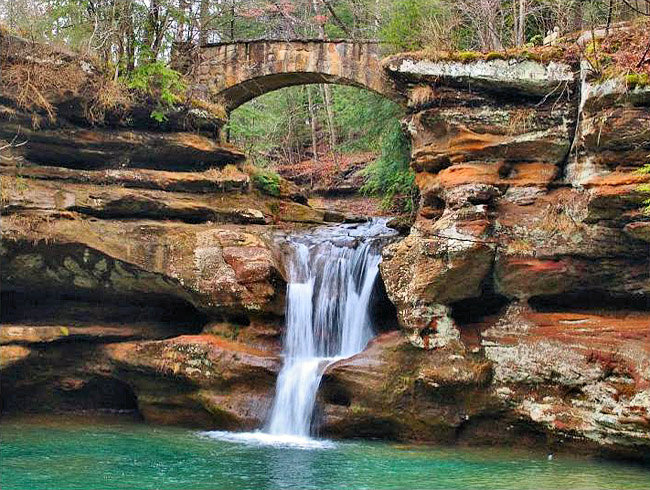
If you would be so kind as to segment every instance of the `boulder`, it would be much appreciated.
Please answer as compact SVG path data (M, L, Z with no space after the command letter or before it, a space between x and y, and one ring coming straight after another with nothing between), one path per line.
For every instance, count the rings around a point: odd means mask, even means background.
M276 377L281 365L279 358L270 352L257 349L212 335L178 337L162 341L124 342L108 345L104 348L106 355L115 368L118 376L132 386L137 398L139 411L147 421L157 423L198 426L204 428L233 430L252 429L261 426L269 409Z
M456 211L448 211L432 225L428 220L420 218L405 239L384 249L381 271L388 295L397 308L400 323L415 344L428 348L441 347L460 336L449 314L448 304L465 299L481 296L483 282L491 270L494 257L494 245L486 239L489 223L480 204Z
M454 442L459 429L473 417L499 412L500 401L485 389L490 383L492 375L491 363L465 351L457 341L437 351L425 351L412 346L398 331L378 336L364 352L346 360L337 361L326 369L319 394L322 413L320 429L325 435L344 437L373 437L438 442Z

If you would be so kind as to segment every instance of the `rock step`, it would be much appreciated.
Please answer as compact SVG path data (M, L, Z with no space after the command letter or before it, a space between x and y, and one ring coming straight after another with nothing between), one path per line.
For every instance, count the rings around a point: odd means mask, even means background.
M101 185L117 185L129 188L133 188L193 193L226 192L248 192L250 185L250 180L247 174L232 166L222 169L214 168L201 172L179 172L137 169L74 170L66 167L42 166L27 162L19 167L12 165L3 164L0 168L0 174L10 177L20 177Z
M153 190L134 190L116 186L103 186L88 184L68 184L63 191L56 182L33 179L24 184L23 188L8 191L2 208L3 214L37 211L71 211L102 219L135 219L172 220L190 223L208 223L266 224L265 214L257 208L254 197L241 194L184 194Z
M39 344L59 341L76 340L111 342L122 340L155 339L170 337L178 334L178 330L170 325L145 322L133 322L128 324L112 325L95 325L73 326L69 324L55 325L40 325L4 324L0 334L0 345L12 345Z
M85 170L139 168L166 170L198 171L244 161L245 154L233 146L219 143L212 139L197 134L177 132L164 133L162 132L71 128L33 130L17 121L3 121L0 127L0 137L10 141L19 135L20 141L27 140L26 144L15 149L16 153L35 163Z
M323 212L298 203L260 195L255 192L222 192L202 193L176 192L153 189L131 189L116 185L102 185L95 183L67 183L63 186L56 180L26 179L2 175L3 189L1 211L4 215L44 213L58 219L70 211L101 219L146 219L184 222L194 224L200 223L267 224L271 222L323 223L325 219ZM70 220L76 217L67 216Z

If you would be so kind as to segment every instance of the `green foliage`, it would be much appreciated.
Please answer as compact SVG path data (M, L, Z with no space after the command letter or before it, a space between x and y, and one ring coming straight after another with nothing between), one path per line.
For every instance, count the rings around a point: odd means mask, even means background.
M279 197L281 193L280 182L280 176L275 172L265 169L257 169L251 176L252 183L256 189L265 194L276 197Z
M644 207L643 212L646 214L650 215L650 197L642 202ZM640 192L650 195L650 184L644 184L639 187ZM639 169L639 172L643 174L650 174L650 163L648 163Z
M151 117L159 123L166 121L165 109L173 106L183 100L184 94L187 88L180 73L170 68L164 63L160 61L139 65L134 71L129 74L126 81L128 88L135 90L143 94L154 98L157 104L156 109L152 111Z
M249 158L257 165L267 165L272 156L281 158L290 152L298 153L311 146L311 136L309 122L308 90L310 91L320 138L326 139L324 134L327 130L327 117L324 100L318 87L312 86L286 88L260 96L232 112L227 128L233 141L244 148ZM382 136L393 119L399 118L402 114L402 108L397 104L376 93L354 87L331 85L333 118L339 142L337 150L343 153L361 151L379 151Z
M230 120L226 127L232 141L243 148L249 158L255 165L262 166L267 165L271 159L281 158L307 145L309 140L309 128L303 123L307 115L306 106L305 87L288 87L261 96L243 105L231 113Z
M385 14L385 22L379 33L381 40L393 46L397 51L405 51L418 50L426 47L430 40L430 19L445 17L447 10L442 1L434 0L402 0L391 3L388 10Z
M410 166L410 142L403 130L399 121L395 119L391 123L390 127L382 139L381 144L381 156L365 169L366 182L362 188L362 192L383 197L382 204L384 208L394 208L398 204L398 198L403 197L401 205L403 211L412 212L415 207L415 200L417 196L417 189L415 185L415 175Z
M626 83L629 88L641 87L645 87L650 85L650 75L643 73L631 73L625 76Z
M393 122L402 116L403 110L399 105L371 91L358 89L354 87L338 86L332 86L333 108L335 122L340 141L339 150L343 152L366 151L380 151L382 137L390 128Z
M369 172L364 192L383 197L386 207L391 207L399 195L412 196L413 176L409 168L410 152L407 141L400 129L399 120L404 110L397 104L371 91L345 86L332 86L332 111L339 143L336 149L339 153L372 152L382 152L382 156ZM300 152L311 151L311 139L307 91L311 90L312 103L314 108L320 141L327 141L327 117L321 92L313 87L290 87L261 96L233 111L228 127L232 141L244 147L249 159L258 167L264 167L273 161L301 161ZM279 182L266 170L252 176L253 185L269 195L277 195ZM412 202L407 200L407 209L412 208ZM386 180L382 172L390 174Z

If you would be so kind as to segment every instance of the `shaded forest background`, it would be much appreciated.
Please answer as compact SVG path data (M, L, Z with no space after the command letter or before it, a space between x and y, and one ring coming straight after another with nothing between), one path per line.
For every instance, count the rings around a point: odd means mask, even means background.
M0 21L10 30L30 39L63 45L93 57L105 66L113 84L148 90L159 97L162 104L173 105L189 82L169 66L177 54L205 43L249 39L294 39L299 38L381 40L385 54L422 49L441 51L499 51L515 47L540 45L546 36L561 37L572 32L650 15L650 1L646 0L0 0ZM273 168L293 165L322 179L324 174L334 173L351 161L350 155L364 155L369 163L365 171L364 192L384 197L384 205L411 209L415 200L412 174L408 166L408 143L399 122L402 109L379 95L351 87L324 85L289 87L260 97L234 111L225 132L230 140L245 149L254 165Z

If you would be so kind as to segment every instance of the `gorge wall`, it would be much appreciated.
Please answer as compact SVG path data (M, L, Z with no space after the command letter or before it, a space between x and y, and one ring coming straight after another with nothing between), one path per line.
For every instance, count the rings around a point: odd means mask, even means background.
M380 336L365 353L331 367L324 381L324 428L328 433L351 435L357 430L372 436L387 432L416 439L494 443L505 440L523 442L535 434L552 447L591 446L646 456L650 438L650 217L643 213L641 185L650 179L638 171L650 154L650 90L626 87L622 81L590 82L586 68L553 61L546 63L515 59L471 62L433 61L407 54L385 60L385 66L409 94L411 114L405 122L412 139L412 161L421 195L421 207L408 237L384 250L382 273L388 294L396 306L404 335Z
M300 203L306 200L284 181L273 197L259 191L244 165L244 153L214 137L223 122L202 109L183 104L159 124L150 117L151 106L136 100L128 109L106 114L99 123L88 121L87 110L93 99L87 88L96 84L96 73L87 60L5 35L2 39L3 86L0 101L0 137L5 141L2 145L2 331L0 335L2 413L80 409L137 409L147 421L214 427L257 427L262 421L271 398L280 362L278 356L284 307L285 273L271 241L276 229L323 223L326 214ZM53 102L50 111L23 106L21 86L6 84L12 73L61 73L73 81L62 91L49 77L43 95Z
M650 90L626 87L621 81L590 82L584 69L560 61L540 62L521 59L459 62L405 54L384 60L386 73L409 101L408 131L422 204L408 236L385 249L381 276L400 319L360 354L329 367L322 382L318 418L321 433L333 436L495 444L522 443L601 449L632 457L647 457L650 440L650 218L642 212L641 184L650 180L638 171L650 154ZM242 152L214 138L222 122L195 108L184 108L159 125L133 111L94 125L78 116L88 73L84 61L71 56L61 61L79 73L78 89L54 96L57 120L21 107L16 87L4 87L0 99L0 138L14 143L2 158L2 331L0 339L2 413L88 408L137 409L147 421L232 430L257 428L267 415L280 365L279 352L283 321L285 273L274 235L324 222L328 215L312 208L285 183L279 196L264 195L253 185ZM34 60L30 45L3 36L2 69L21 63L61 64L59 52L42 53Z

